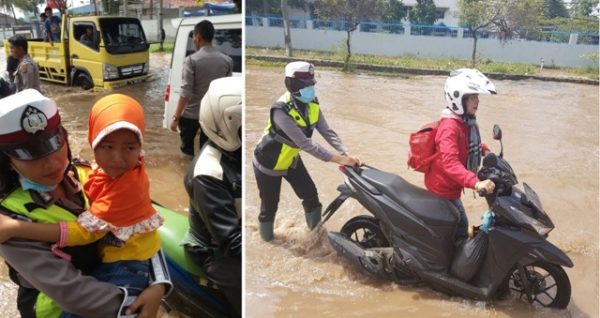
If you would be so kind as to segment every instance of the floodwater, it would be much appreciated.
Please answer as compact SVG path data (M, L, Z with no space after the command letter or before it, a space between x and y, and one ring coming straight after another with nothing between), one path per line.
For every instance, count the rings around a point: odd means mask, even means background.
M549 240L566 252L576 266L566 270L572 284L572 299L566 311L534 308L516 298L489 303L447 296L425 287L404 287L391 283L372 283L337 256L327 241L326 231L338 231L351 216L368 214L355 200L347 200L319 233L307 232L301 204L287 183L283 182L282 194L275 224L275 240L268 244L261 240L257 230L258 222L259 199L251 164L252 152L267 123L269 106L284 92L282 69L249 66L246 70L245 165L245 291L246 317L559 317L598 317L598 150L599 146L598 103L599 94L597 86L535 81L494 81L498 91L497 96L481 96L478 117L482 138L494 151L499 152L499 144L492 139L492 125L499 124L503 131L504 153L521 182L526 182L536 190L556 227L550 234ZM423 187L422 174L408 170L406 164L408 135L421 125L437 119L444 104L443 95L444 77L427 76L407 79L403 78L365 75L348 75L335 71L317 70L317 94L328 122L337 132L352 153L374 167L399 174L411 182ZM336 164L322 162L303 153L304 161L318 188L322 203L326 206L337 196L336 187L344 181ZM484 201L469 190L462 196L471 224L476 223L487 207ZM320 144L325 141L317 135L316 139Z
M141 102L145 110L146 130L144 141L144 149L146 153L146 167L150 178L151 196L154 200L171 209L187 215L188 199L183 184L183 177L191 158L180 154L178 134L162 128L162 122L164 102L164 92L167 81L171 58L171 54L151 54L150 61L151 65L150 70L156 77L151 81L119 89L114 92L130 95ZM94 159L87 140L87 127L89 111L95 102L109 93L98 93L86 92L78 88L42 82L42 89L44 94L54 99L59 106L63 124L69 133L69 141L74 155L89 160ZM4 262L0 262L0 307L2 311L0 317L18 317L15 300L16 296L16 286L10 282ZM161 312L160 317L183 317L183 315L174 311L169 313ZM0 71L5 69L5 60L4 50L0 50Z

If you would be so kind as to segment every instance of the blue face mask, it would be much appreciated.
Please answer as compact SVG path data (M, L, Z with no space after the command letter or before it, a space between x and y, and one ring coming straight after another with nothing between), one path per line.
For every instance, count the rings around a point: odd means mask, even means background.
M49 186L37 183L31 180L19 175L19 181L21 185L21 186L25 191L32 190L33 190L39 193L48 192L54 191L57 187L57 185Z
M300 101L304 103L307 103L311 101L315 98L315 89L314 84L313 86L309 86L301 89L299 90L300 96L296 96L296 98Z

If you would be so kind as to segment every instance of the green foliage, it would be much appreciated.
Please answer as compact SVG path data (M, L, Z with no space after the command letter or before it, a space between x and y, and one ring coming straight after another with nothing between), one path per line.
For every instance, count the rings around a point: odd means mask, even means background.
M384 6L383 0L316 0L314 4L315 6L315 14L320 18L324 20L340 20L344 21L343 28L347 32L346 45L347 51L344 63L344 70L350 70L351 48L351 33L356 30L361 20L369 20L381 17L381 13Z
M412 55L396 56L380 56L359 54L353 56L354 63L359 64L399 67L412 69L439 70L449 71L460 68L469 67L469 61L452 58L424 58ZM497 62L487 59L478 65L478 69L484 73L499 73L513 75L539 75L539 65L530 64L510 63ZM317 51L295 50L295 57L299 59L314 59L319 60L343 62L344 58L343 54ZM594 79L598 79L598 67L588 67L586 68L561 68L558 70L566 75L576 75L583 76ZM285 56L284 49L270 49L247 47L246 54L250 56L255 55ZM275 62L255 61L250 57L246 60L247 64L260 65L283 65L283 62ZM341 46L336 50L342 50Z
M589 17L594 13L598 14L598 8L600 4L600 1L596 0L571 0L571 5L570 12L572 17Z
M435 4L433 0L417 0L417 4L411 8L408 14L410 22L414 24L425 25L432 25L437 20L436 13L436 8Z
M497 38L501 41L505 42L510 40L515 36L526 37L528 32L537 28L539 17L542 7L542 0L459 0L459 20L461 25L469 29L473 35L474 42L472 57L472 66L474 66L476 61L476 55L477 31L482 30L487 30L495 33Z
M598 34L598 25L599 21L598 17L592 16L588 17L570 18L565 18L543 19L540 21L540 25L547 29L551 29L559 32L582 33L591 33Z
M158 43L151 43L149 49L150 53L172 53L174 48L174 43L172 42L164 42L163 45L163 49L161 52L160 48L160 44Z
M543 13L544 17L552 19L552 18L563 17L569 17L569 14L565 5L564 1L560 0L544 0L543 9Z
M118 1L106 0L102 0L102 5L104 10L104 14L107 15L117 15L119 10L119 6L120 2Z
M38 6L40 4L42 4L46 2L43 0L12 0L13 5L18 8L26 12L34 12L32 13L38 17L35 18L37 19L39 18L38 13L39 13Z
M246 0L245 3L246 10L252 12L257 15L270 16L277 16L282 15L281 6L281 0ZM288 0L288 5L293 8L297 8L301 9L305 8L307 3L306 0Z
M596 51L596 52L588 54L584 54L580 56L583 58L588 59L592 61L597 69L599 66L600 52L598 51Z
M400 0L387 0L382 3L381 20L388 23L400 23L407 15L407 9Z
M324 20L345 20L347 24L346 30L351 32L355 30L361 20L370 20L380 17L381 11L382 13L383 1L379 0L318 0L314 2L315 8L315 14L320 18Z

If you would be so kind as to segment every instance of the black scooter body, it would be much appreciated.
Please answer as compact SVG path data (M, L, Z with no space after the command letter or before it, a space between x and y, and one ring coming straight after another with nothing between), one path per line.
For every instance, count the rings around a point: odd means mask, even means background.
M454 234L460 217L454 205L448 201L411 184L399 176L372 168L340 167L345 176L345 183L339 186L340 196L326 209L323 223L336 211L346 198L352 197L362 204L377 220L393 250L386 253L384 248L373 251L362 248L343 234L333 232L329 234L330 243L337 252L372 278L401 281L406 279L407 274L427 283L434 289L453 295L485 300L493 298L499 287L515 269L539 261L543 261L566 267L574 266L566 254L546 240L547 235L541 235L526 222L521 215L525 214L553 228L553 224L543 210L515 186L496 178L497 190L494 194L485 196L496 217L496 224L488 231L488 246L484 261L472 279L466 282L450 275L449 271L455 252ZM538 196L526 185L529 190L529 197Z

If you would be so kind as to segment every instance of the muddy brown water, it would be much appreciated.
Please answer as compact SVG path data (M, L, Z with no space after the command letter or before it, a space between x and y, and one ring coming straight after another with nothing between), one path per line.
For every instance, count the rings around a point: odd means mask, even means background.
M502 127L505 158L510 162L520 182L526 182L535 189L556 226L549 236L550 241L566 251L575 264L574 268L566 269L572 285L572 298L566 310L539 309L515 298L488 303L447 296L425 287L404 287L391 283L373 283L346 264L327 243L326 231L338 231L350 217L367 213L355 200L348 200L319 233L309 233L306 228L301 204L285 181L275 224L275 240L270 243L263 242L257 232L259 200L251 165L252 152L266 125L269 107L284 91L282 69L251 66L246 69L245 166L245 285L246 317L517 317L598 317L598 107L598 86L532 81L494 81L499 93L495 96L481 96L478 118L483 141L498 153L500 145L492 139L492 126L497 123ZM423 186L422 174L408 170L406 164L408 134L420 125L437 119L444 103L442 90L445 77L429 76L408 79L366 75L349 75L334 71L317 70L317 94L328 122L338 133L351 152L377 168L399 174L415 184ZM303 158L318 188L322 203L326 205L337 196L336 187L344 181L335 164L322 162L304 153ZM472 191L466 191L463 199L471 224L476 223L487 207L483 199L474 197ZM323 139L317 136L316 141L323 143Z
M183 186L183 176L191 159L179 153L179 135L162 128L165 86L167 82L171 58L171 54L151 54L151 71L155 76L154 80L122 88L114 91L132 96L141 102L145 110L146 130L144 141L144 149L146 153L146 166L150 179L151 197L158 202L171 209L183 214L187 214L188 199ZM95 102L110 93L99 93L85 92L78 88L42 82L42 89L44 94L54 99L59 106L63 123L69 133L70 143L74 156L90 160L94 159L87 140L87 126L89 111ZM9 280L6 268L3 261L0 266L0 317L19 317L15 302L16 296L16 286ZM168 313L162 312L159 317L184 317L176 311ZM0 70L5 70L5 58L4 51L0 50Z

